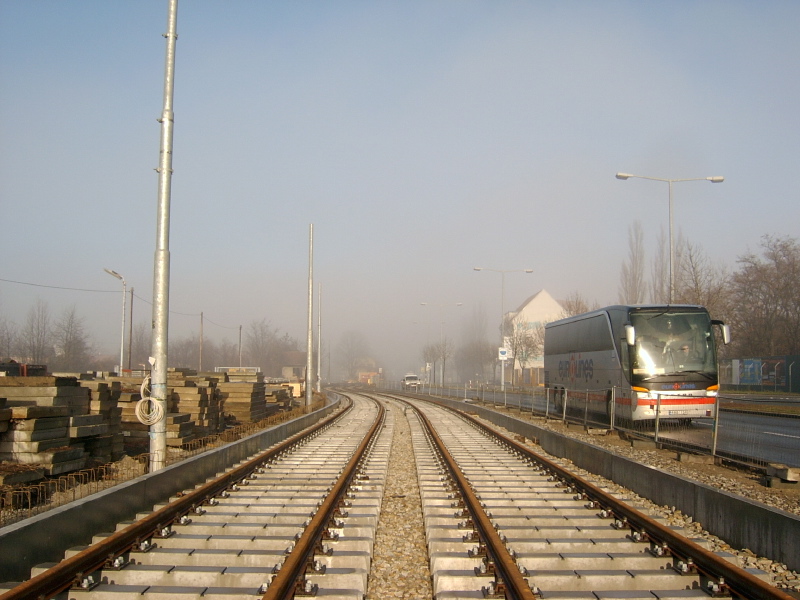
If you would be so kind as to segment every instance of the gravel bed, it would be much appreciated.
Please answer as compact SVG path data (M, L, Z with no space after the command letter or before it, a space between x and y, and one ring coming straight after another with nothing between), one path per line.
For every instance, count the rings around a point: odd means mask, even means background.
M520 415L514 411L500 411L533 423L539 426L604 448L616 454L633 459L640 463L690 479L800 516L800 491L763 487L760 483L760 474L721 466L679 462L674 451L655 449L632 448L629 443L614 436L596 436L566 428L561 422L550 421L524 414ZM800 573L790 570L784 565L764 557L758 557L751 550L733 548L723 540L704 530L702 525L673 507L657 505L607 480L602 481L611 489L626 493L636 502L654 514L664 517L671 524L685 528L696 536L706 539L710 544L712 551L727 552L738 557L740 566L748 568L758 568L772 575L774 585L786 591L800 592ZM526 439L526 444L545 456L551 456L538 445ZM487 425L509 436L508 431L484 420ZM592 480L602 479L592 474ZM576 468L578 474L587 472Z
M432 589L421 502L410 429L401 408L391 402L389 415L395 419L394 435L391 449L380 518L377 527L367 594L367 600L381 600L395 598L410 598L419 599L432 598Z

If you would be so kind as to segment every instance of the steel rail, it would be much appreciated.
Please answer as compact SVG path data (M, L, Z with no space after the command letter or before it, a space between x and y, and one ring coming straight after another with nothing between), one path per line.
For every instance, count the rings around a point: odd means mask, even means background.
M634 537L638 534L640 541L649 541L654 549L658 549L666 555L671 554L681 559L688 569L695 569L704 574L738 597L750 600L794 600L792 596L728 562L685 537L674 532L657 521L614 497L588 481L562 467L531 449L497 432L470 415L454 411L483 431L495 437L514 450L540 465L570 488L578 492L601 510L616 518L619 526L630 528ZM433 402L439 406L450 408Z
M493 558L496 571L505 587L504 593L507 600L535 600L536 596L522 574L515 560L510 554L491 521L482 507L469 482L428 418L416 408L412 406L430 435L447 466L460 492L467 509L472 517L477 532L487 551Z
M118 570L128 565L128 557L131 552L146 552L153 548L153 538L168 537L172 535L171 526L189 522L191 512L201 512L203 505L243 482L265 463L307 437L334 423L352 409L352 400L345 410L328 417L306 430L292 436L228 472L190 492L185 493L165 506L59 563L1 595L0 600L46 600L74 586L81 589L89 589L93 586L92 575L100 569Z
M313 560L314 553L318 548L329 525L339 507L357 472L358 466L367 455L367 451L373 444L385 421L385 409L381 403L373 399L378 407L378 414L368 433L364 437L325 500L321 504L301 536L296 542L292 551L285 560L263 595L261 600L286 600L294 598L295 593L302 584L306 570Z

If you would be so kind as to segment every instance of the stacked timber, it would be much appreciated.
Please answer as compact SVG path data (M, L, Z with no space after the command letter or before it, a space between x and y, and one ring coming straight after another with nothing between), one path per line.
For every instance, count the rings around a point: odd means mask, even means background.
M86 464L86 455L82 444L70 442L70 415L68 406L38 406L29 404L17 406L11 406L12 415L7 432L0 433L0 460L9 462L33 465L42 469L44 473L52 476L84 468Z
M103 421L107 426L107 433L85 441L85 447L92 457L99 461L107 462L119 460L124 454L124 438L122 430L122 410L118 404L121 387L118 382L109 382L97 380L80 380L80 385L88 389L90 393L89 415L102 415Z
M231 424L256 422L268 417L265 393L265 383L261 382L221 382L217 384L222 406L222 410L226 423ZM277 407L273 410L277 412Z
M86 452L86 458L98 463L110 462L122 456L122 440L119 425L119 413L115 402L110 399L106 384L88 380L84 381L72 376L42 376L38 377L7 377L0 379L0 395L5 396L10 407L61 408L56 413L67 417L67 446L79 447ZM34 433L29 441L21 431L31 428L37 430L49 424L19 423L15 425L17 441L30 442L43 440L44 433ZM3 460L20 463L37 462L29 456L22 457L4 456ZM30 417L26 415L21 420L37 419L46 417ZM64 472L69 469L64 466L53 470ZM52 463L51 457L43 457L43 462ZM28 447L22 454L31 454L32 447ZM79 460L70 458L76 465ZM12 454L21 450L11 450ZM17 411L20 415L25 411Z
M187 413L169 413L166 419L166 445L170 447L179 447L195 438L195 423L191 419L191 415Z
M291 390L280 384L267 384L265 388L266 400L268 407L268 415L278 410L290 410L292 397Z
M6 407L7 402L6 398L0 398L0 434L8 430L9 424L11 417L12 413L11 409Z
M195 426L195 436L202 437L218 433L223 422L221 415L219 398L216 385L218 380L201 377L194 377L184 381L184 385L173 387L173 397L175 398L176 412L189 414Z
M191 413L185 409L190 408L189 392L185 393L187 399L183 407L179 407L180 403L180 394L176 390L184 391L187 382L182 372L177 370L171 370L168 374L168 385L166 399L166 432L167 446L178 447L196 438L195 426ZM141 399L141 389L143 378L131 377L115 377L109 379L120 385L118 404L120 408L121 427L125 442L131 449L144 450L149 446L150 432L150 426L141 422L138 417L136 411L137 404Z
M66 407L68 416L88 414L89 398L87 391L79 386L76 377L48 376L40 376L36 377L4 377L0 383L0 397L6 397L9 406L37 406Z

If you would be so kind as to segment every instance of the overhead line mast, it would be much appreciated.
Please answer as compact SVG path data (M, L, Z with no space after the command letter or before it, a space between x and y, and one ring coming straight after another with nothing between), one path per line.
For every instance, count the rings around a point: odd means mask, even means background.
M161 409L161 417L150 427L150 470L155 471L166 467L167 366L169 295L169 269L170 265L169 242L169 225L172 167L172 144L174 119L173 102L175 51L177 36L177 10L178 0L168 0L168 28L164 36L167 42L164 86L163 109L160 120L161 126L160 157L158 169L158 180L157 234L154 267L151 370L151 401Z

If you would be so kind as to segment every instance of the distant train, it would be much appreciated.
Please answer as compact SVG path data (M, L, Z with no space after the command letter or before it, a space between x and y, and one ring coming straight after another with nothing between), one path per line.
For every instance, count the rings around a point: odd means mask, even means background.
M566 398L567 406L605 415L609 419L636 422L654 420L658 411L659 419L686 420L713 415L719 387L717 357L714 328L718 327L725 345L730 341L729 327L721 321L711 319L706 308L694 305L617 305L549 323L545 327L544 358L545 386L551 389L558 410L563 410Z

